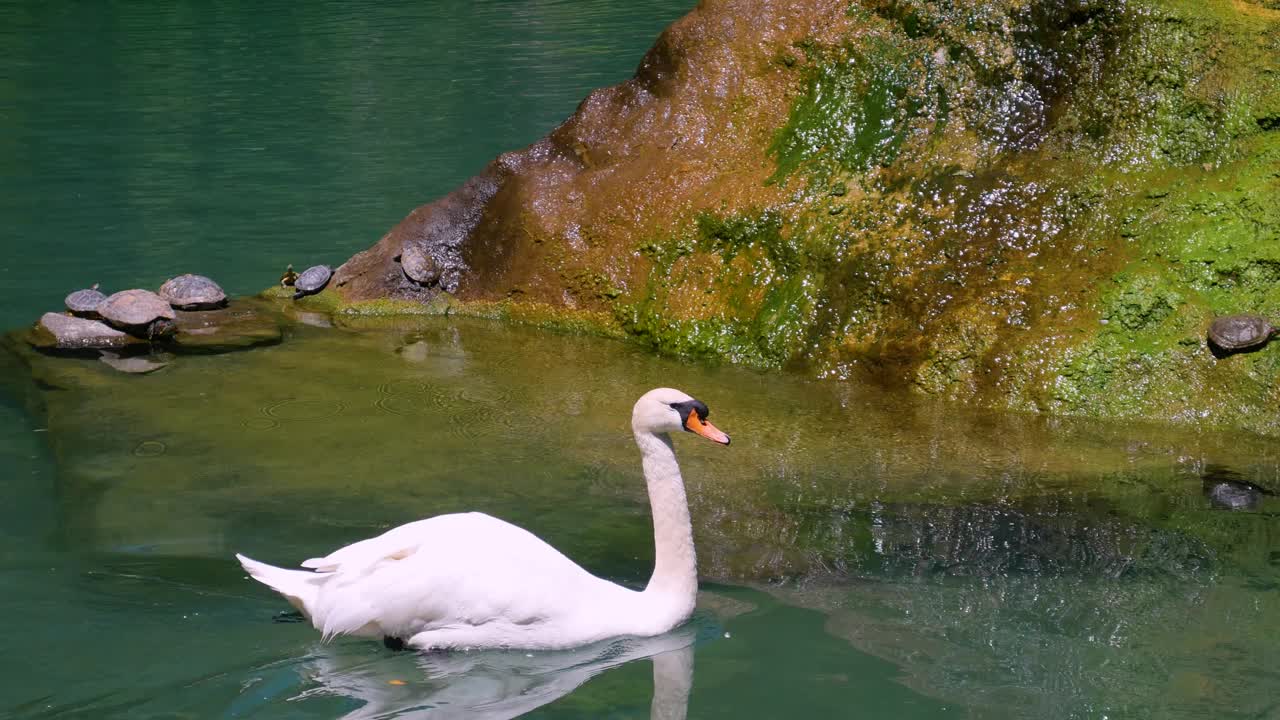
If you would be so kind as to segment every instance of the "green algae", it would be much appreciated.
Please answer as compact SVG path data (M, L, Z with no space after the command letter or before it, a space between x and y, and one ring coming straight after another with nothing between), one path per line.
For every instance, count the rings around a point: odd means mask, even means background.
M611 221L582 229L585 252L547 237L533 243L551 248L528 262L554 265L546 281L528 267L504 273L553 287L501 286L474 291L490 304L461 303L448 311L630 338L661 352L846 379L864 378L934 396L1016 410L1234 424L1267 433L1280 429L1266 409L1280 391L1272 353L1215 359L1204 344L1204 330L1215 314L1251 311L1280 317L1280 251L1275 170L1280 123L1280 23L1254 3L1135 0L1131 2L866 0L852 4L811 35L751 49L740 70L791 99L785 113L762 113L757 96L736 90L709 119L728 118L721 130L752 138L749 157L728 158L706 202L686 193L661 220L613 235ZM779 127L739 127L739 123L767 115Z
M779 213L766 211L736 215L698 214L693 236L646 242L638 249L655 263L644 291L620 297L614 306L615 317L627 334L662 352L706 359L723 359L756 367L779 368L796 356L808 333L817 301L813 271L814 262L810 236L783 232L783 217ZM672 319L683 312L694 311L699 317Z
M909 54L903 47L879 37L872 37L861 42L848 44L817 54L817 60L808 66L805 90L793 105L787 124L778 131L767 151L777 160L777 169L770 181L781 182L802 167L819 179L833 174L862 174L873 167L891 164L896 158L909 130L908 122L922 114L933 90L929 74L925 75L922 87L912 92L911 83L915 79ZM946 122L944 112L938 122Z

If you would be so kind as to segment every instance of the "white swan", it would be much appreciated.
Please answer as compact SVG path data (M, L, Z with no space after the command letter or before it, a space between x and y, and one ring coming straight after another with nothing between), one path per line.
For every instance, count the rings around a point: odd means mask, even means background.
M697 590L696 562L686 494L669 433L684 429L727 446L729 437L706 421L708 407L679 390L660 387L643 395L633 407L632 424L650 496L656 549L655 569L645 591L632 590L596 577L528 531L481 513L443 515L399 526L379 536L344 547L327 556L301 563L306 570L286 570L236 555L249 575L280 593L328 638L341 634L381 638L418 649L485 648L564 649L619 636L654 636L670 630L691 615Z

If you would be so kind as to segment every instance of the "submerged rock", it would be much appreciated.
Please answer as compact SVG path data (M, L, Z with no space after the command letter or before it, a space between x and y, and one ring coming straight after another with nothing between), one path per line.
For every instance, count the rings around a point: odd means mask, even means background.
M119 347L135 341L130 335L115 329L100 321L74 317L58 313L46 313L39 321L33 340L39 346L69 349Z
M283 339L279 321L274 314L250 302L238 300L221 309L194 312L178 311L176 319L179 332L173 342L175 351L205 353L222 352L278 343Z

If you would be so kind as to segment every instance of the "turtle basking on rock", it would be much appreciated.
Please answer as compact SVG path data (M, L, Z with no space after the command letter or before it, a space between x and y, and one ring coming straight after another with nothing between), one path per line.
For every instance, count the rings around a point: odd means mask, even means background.
M295 293L292 298L296 300L306 296L320 292L327 284L332 276L332 269L324 265L317 265L309 268L298 275L294 283Z
M116 293L106 298L98 307L98 313L111 325L135 336L150 339L167 336L176 331L175 312L168 302L155 293L140 289L131 289Z
M98 308L106 299L106 295L98 290L99 285L95 283L90 288L75 291L66 296L64 301L67 308L73 315L85 318L98 318Z
M206 310L218 308L225 304L227 300L225 292L217 283L205 276L190 274L183 274L166 281L159 289L159 296L173 307L182 310Z
M441 273L439 266L428 252L417 244L410 244L403 249L400 260L403 273L411 280L420 285L427 285L439 281Z
M1249 314L1238 314L1216 318L1208 329L1208 341L1217 354L1230 354L1252 350L1260 347L1266 343L1277 333L1277 329L1263 316Z

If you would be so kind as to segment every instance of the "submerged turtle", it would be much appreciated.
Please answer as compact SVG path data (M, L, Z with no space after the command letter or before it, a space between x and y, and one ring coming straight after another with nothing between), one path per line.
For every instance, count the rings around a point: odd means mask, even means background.
M1211 504L1217 507L1230 510L1247 510L1256 508L1264 495L1269 494L1263 489L1253 484L1241 481L1218 481L1211 484L1206 483L1204 491Z
M76 291L67 295L64 301L67 308L72 314L80 317L93 318L98 317L98 308L107 296L98 290L99 285L95 283L89 288Z
M1261 346L1271 339L1277 331L1265 317L1249 314L1236 314L1215 319L1208 330L1208 338L1212 346L1226 354L1250 350Z
M332 269L324 265L317 265L307 269L297 276L294 285L296 291L292 299L296 300L302 297L320 292L327 284L333 274Z
M288 264L286 270L280 277L280 283L281 287L289 287L294 286L299 274L294 271L292 264Z
M218 308L226 303L226 294L216 282L205 276L190 274L184 274L166 281L159 289L159 296L175 308L183 310L204 310Z
M171 305L155 293L140 289L131 289L116 293L106 298L98 307L98 313L110 324L133 335L150 339L172 334L176 329L176 314Z

